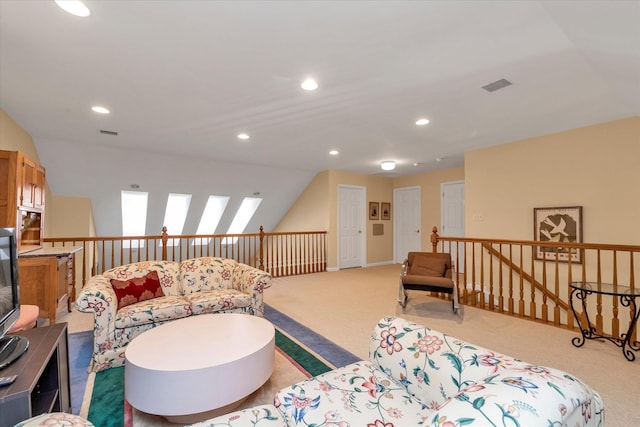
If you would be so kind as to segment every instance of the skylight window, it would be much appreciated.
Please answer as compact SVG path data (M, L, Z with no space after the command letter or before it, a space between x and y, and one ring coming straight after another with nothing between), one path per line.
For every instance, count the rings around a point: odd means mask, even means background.
M222 196L210 195L205 208L196 232L196 234L200 234L209 235L214 234L230 198L227 196ZM196 245L204 245L209 243L210 239L195 238L193 243Z
M141 236L145 234L147 213L148 193L135 191L121 191L122 223L122 233L123 237L130 236ZM143 248L145 243L144 240L123 240L123 248Z
M232 222L226 234L238 234L243 233L248 223L255 213L262 201L262 198L245 197ZM235 244L238 239L236 236L232 238L224 238L222 244Z
M167 234L172 235L181 235L183 231L184 225L192 196L189 194L184 194L170 193L168 197L163 224L163 225L167 227ZM169 239L168 244L170 246L175 246L179 244L180 239Z

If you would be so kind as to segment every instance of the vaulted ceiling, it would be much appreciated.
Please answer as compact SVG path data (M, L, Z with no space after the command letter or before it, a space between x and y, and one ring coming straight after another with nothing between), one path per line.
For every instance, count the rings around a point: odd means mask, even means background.
M384 175L401 176L463 164L463 153L470 150L640 114L640 2L636 1L158 1L85 0L92 14L85 19L66 14L52 1L1 0L0 5L0 106L32 135L52 166L57 159L44 145L53 141L83 150L127 150L158 155L299 171L305 178L319 171L333 169L379 175L382 160L396 160L398 167ZM492 93L481 88L501 78L513 84ZM299 85L308 76L320 82L317 91L305 92ZM111 115L98 115L89 109L97 104L110 108ZM429 118L427 126L415 126L416 119ZM241 131L251 135L245 142L236 138ZM117 136L102 134L100 130L117 132Z

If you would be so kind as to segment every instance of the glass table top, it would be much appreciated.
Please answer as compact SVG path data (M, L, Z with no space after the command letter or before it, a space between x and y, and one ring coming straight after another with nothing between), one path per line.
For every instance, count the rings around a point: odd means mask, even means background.
M630 286L622 285L618 284L616 285L608 283L590 282L571 282L570 287L578 290L582 290L596 293L620 296L624 295L636 297L640 295L640 289L636 288L632 290Z

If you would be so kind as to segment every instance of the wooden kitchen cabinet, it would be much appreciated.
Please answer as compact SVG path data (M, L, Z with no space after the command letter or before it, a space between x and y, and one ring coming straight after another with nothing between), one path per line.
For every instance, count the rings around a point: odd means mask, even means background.
M18 258L18 264L20 284L20 298L21 304L37 305L40 310L40 317L48 318L51 324L55 324L57 311L65 306L70 310L72 300L75 296L74 287L75 278L74 271L74 254L83 249L80 247L48 247L22 254Z
M44 209L45 199L45 186L46 182L45 175L45 169L40 165L20 152L18 152L18 171L17 175L18 181L18 207L32 208L39 209Z
M33 258L19 258L18 263L20 283L20 300L21 304L37 305L40 310L40 317L49 318L51 325L55 324L56 314L59 305L57 301L67 295L59 295L59 291L60 287L58 283L58 261L57 257L35 257Z
M19 151L12 151L0 150L0 226L16 228L18 251L20 253L41 248L43 246L46 174L45 168Z

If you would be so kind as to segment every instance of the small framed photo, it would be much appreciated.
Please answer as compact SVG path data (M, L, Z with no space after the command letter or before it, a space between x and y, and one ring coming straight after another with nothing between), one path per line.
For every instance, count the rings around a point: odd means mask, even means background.
M379 218L379 210L380 210L379 206L379 202L369 202L369 220L378 220Z
M390 220L391 212L391 203L387 202L382 202L381 205L381 212L380 212L382 221L383 220Z
M583 243L582 220L582 206L574 206L572 207L560 207L534 208L534 240L544 242L558 242ZM568 262L570 258L572 263L582 263L582 250L576 249L567 249L561 248L557 255L559 261ZM547 259L552 260L556 259L556 247L537 246L535 250L535 258L539 260Z

